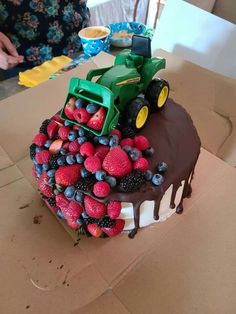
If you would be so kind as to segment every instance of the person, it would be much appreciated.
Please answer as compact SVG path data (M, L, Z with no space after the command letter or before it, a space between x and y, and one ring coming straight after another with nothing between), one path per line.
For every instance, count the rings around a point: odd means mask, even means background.
M0 69L3 69L5 73L10 72L12 68L17 67L21 69L31 68L44 62L51 59L56 56L62 55L72 56L80 50L81 46L78 33L82 28L89 26L90 14L87 5L87 0L32 0L28 1L24 0L0 0Z

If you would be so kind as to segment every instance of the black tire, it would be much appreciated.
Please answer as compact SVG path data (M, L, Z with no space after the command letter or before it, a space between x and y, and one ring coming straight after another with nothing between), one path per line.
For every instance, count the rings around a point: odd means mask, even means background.
M150 105L150 108L151 112L155 112L163 108L168 98L169 94L169 85L167 81L163 79L159 79L159 78L151 81L151 82L147 88L145 95L145 97L148 101ZM163 98L163 93L164 93L164 97ZM161 96L162 98L160 98L160 94Z
M150 107L148 102L145 98L139 97L137 97L130 102L127 107L127 112L126 116L128 124L128 125L132 127L134 131L138 131L142 129L145 125L148 119L150 111ZM142 108L143 110L141 111L145 114L143 115L146 116L145 121L142 122L139 115L139 124L137 118Z

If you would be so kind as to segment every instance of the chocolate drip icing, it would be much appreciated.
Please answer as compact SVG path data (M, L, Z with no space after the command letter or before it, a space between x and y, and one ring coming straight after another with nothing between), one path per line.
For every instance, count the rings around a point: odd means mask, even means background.
M171 197L170 204L170 208L173 209L175 208L175 199L177 191L182 184L180 183L182 182L176 182L178 183L174 183L173 186Z

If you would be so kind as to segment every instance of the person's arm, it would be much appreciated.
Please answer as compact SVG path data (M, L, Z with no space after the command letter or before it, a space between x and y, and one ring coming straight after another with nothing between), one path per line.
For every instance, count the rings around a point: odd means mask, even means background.
M20 56L17 51L15 47L11 42L8 37L1 32L0 33L0 69L6 70L16 66L17 65L23 62L23 56Z

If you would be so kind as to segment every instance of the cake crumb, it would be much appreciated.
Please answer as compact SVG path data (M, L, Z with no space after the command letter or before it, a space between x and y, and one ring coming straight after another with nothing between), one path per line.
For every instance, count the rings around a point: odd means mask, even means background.
M52 263L52 260L49 260L49 263Z
M33 217L33 223L36 224L41 224L42 220L43 215L42 217L42 215L37 215Z
M28 305L24 308L29 309L30 307L30 305Z

